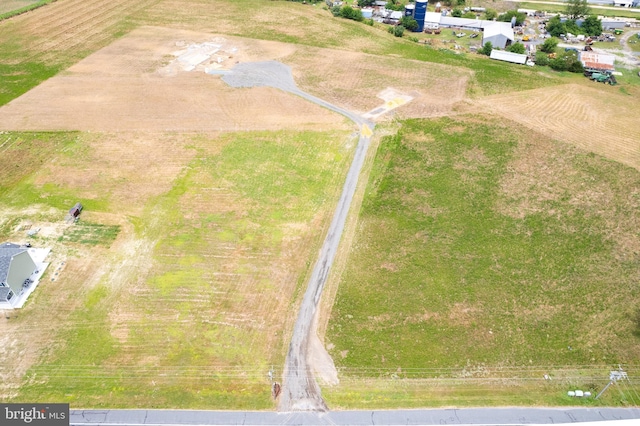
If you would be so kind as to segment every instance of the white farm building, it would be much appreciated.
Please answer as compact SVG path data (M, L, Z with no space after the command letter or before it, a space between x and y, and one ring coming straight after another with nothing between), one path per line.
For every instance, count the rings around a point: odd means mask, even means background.
M482 45L490 41L495 48L503 49L512 43L515 39L513 30L510 22L503 22L475 19L462 18L447 16L443 16L441 13L427 12L425 16L425 28L435 28L448 27L469 29L482 30L483 34Z
M483 28L483 38L482 43L483 45L490 41L493 47L503 49L509 45L514 41L514 33L510 23L494 22L491 24Z

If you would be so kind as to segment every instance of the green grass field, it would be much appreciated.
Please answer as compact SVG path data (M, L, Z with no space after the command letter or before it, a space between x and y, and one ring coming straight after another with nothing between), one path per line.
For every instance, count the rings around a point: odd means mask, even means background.
M322 240L314 228L325 223L339 194L341 181L354 149L347 132L286 132L231 133L214 140L203 135L194 137L191 147L199 152L167 192L152 200L141 217L131 217L140 240L153 242L152 259L133 260L132 275L123 270L86 291L82 282L68 284L81 299L81 306L57 305L62 311L73 310L55 335L55 346L45 350L24 378L24 384L12 400L56 400L84 407L156 407L266 409L273 407L266 373L274 365L277 371L284 362L286 322L309 268L308 259ZM127 254L105 252L122 230L120 226L80 221L66 229L56 244L88 257L88 250L112 268L127 262ZM34 184L28 176L13 185L16 192L28 186L30 197L18 198L10 191L0 198L17 209L33 206L32 196L55 207L70 192L69 188ZM22 148L45 141L67 147L64 153L47 153L54 157L87 151L85 138L76 134L11 134ZM36 310L55 304L56 287L39 289ZM42 311L19 317L28 328L39 322ZM90 211L114 212L111 203L89 203ZM0 228L9 235L17 223L13 220ZM28 150L31 165L38 162L37 150ZM38 236L37 245L51 245L45 237ZM78 155L76 163L92 160L85 155ZM122 304L127 316L116 320ZM145 256L139 249L132 256Z
M340 372L341 386L323 389L331 408L579 404L565 396L568 389L600 390L610 369L623 362L636 382L640 340L633 318L638 301L640 178L636 171L522 129L510 121L459 114L456 118L398 121L399 133L384 138L374 163L354 242L329 324L327 342ZM61 401L80 407L273 409L266 371L282 367L297 303L341 189L354 146L349 131L327 131L238 132L218 135L157 133L156 149L170 152L178 172L165 182L135 181L136 173L108 175L111 157L96 154L96 145L114 143L109 134L69 132L2 132L1 136L0 203L9 213L0 219L0 236L10 237L22 219L56 221L78 200L94 215L49 242L59 244L67 265L53 285L43 287L12 324L33 333L56 325L51 344L30 356L35 359L6 401ZM505 64L478 55L434 48L391 36L382 25L373 27L333 17L323 8L283 1L229 1L187 0L179 2L146 1L140 8L116 12L104 32L72 48L59 47L46 61L35 48L41 40L11 18L0 23L0 106L7 103L138 26L154 25L438 63L473 70L466 92L472 98L576 82L578 77ZM615 388L600 401L606 405L640 404L635 388ZM127 190L147 185L161 188L130 199ZM103 271L96 281L88 280L93 269ZM553 383L540 378L551 374Z
M625 245L630 235L637 235L637 215L640 172L535 135L524 135L508 124L475 116L464 116L452 119L406 121L397 136L387 137L380 146L361 213L358 231L345 272L341 280L327 335L334 358L345 378L397 376L406 379L452 379L467 372L469 377L494 377L506 369L526 369L530 366L567 366L577 369L587 365L639 364L640 345L633 316L640 300L634 284L640 253L635 236L632 247ZM517 392L501 396L501 404L525 403ZM402 406L398 400L372 406ZM526 164L531 155L541 163ZM525 393L546 392L544 386ZM452 402L442 397L439 404ZM606 324L617 324L614 331Z

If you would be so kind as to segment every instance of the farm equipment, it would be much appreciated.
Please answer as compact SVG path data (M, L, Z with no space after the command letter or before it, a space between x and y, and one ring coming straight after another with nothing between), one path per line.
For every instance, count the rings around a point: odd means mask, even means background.
M623 30L621 29L615 29L614 32L615 35L619 35L623 34Z
M585 71L585 76L589 77L592 81L597 82L607 83L611 85L613 85L617 84L617 82L614 76L610 74L606 73L596 72L591 72Z

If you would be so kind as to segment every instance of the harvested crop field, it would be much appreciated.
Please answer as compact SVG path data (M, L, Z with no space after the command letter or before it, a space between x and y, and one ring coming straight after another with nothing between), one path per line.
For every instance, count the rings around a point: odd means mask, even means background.
M640 170L640 128L637 121L637 94L633 96L620 93L617 88L609 86L588 87L584 85L572 84L525 91L504 95L490 96L477 101L489 111L502 115L521 124L527 128L557 140L561 140Z
M206 74L205 70L218 71L227 70L237 63L261 60L279 60L292 66L300 88L337 105L365 112L384 102L375 95L390 86L412 95L414 100L397 111L400 116L438 116L450 112L453 105L464 98L467 79L471 73L453 67L399 59L388 59L357 53L339 54L333 50L298 47L276 42L257 41L155 27L143 27L74 65L62 74L51 79L0 109L0 120L3 130L169 131L215 131L292 128L303 129L334 128L341 125L341 117L292 95L270 88L232 89L222 82L219 76ZM174 55L207 43L220 48L211 57L191 70Z
M239 61L274 59L291 51L286 45L276 43L230 40L212 35L150 27L144 27L81 61L63 73L51 79L0 109L0 121L4 130L80 130L103 131L204 131L296 128L301 129L341 127L343 121L339 116L294 96L270 88L234 89L227 86L218 76L205 74L203 66L188 72L181 67L173 53L183 51L197 43L208 42L222 47L212 60L218 69L228 69Z

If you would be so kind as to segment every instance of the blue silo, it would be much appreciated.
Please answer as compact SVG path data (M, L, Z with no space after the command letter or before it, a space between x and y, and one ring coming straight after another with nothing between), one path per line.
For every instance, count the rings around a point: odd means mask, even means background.
M427 0L416 0L415 4L414 17L418 24L418 32L422 32L424 29L425 17L427 9Z
M413 17L414 16L415 6L414 4L408 4L406 5L405 6L405 11L404 15L407 16Z

